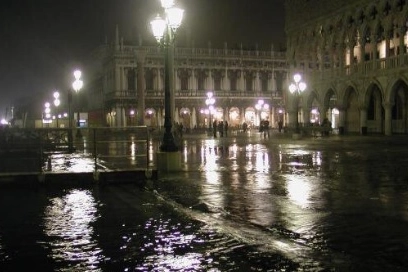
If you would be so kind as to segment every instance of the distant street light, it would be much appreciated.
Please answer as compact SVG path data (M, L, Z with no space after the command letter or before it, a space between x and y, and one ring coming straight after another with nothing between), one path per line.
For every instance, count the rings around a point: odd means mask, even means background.
M295 122L295 134L299 134L300 132L298 118L298 113L299 115L298 109L299 99L300 95L307 87L306 83L302 82L302 78L300 74L295 74L293 78L294 80L294 82L289 85L289 92L295 95L295 105L296 109Z
M60 96L59 92L57 91L55 91L53 95L54 99L54 101L53 102L55 107L56 107L57 109L60 104L59 96ZM58 115L57 113L56 120L56 124L57 128L59 128Z
M258 115L258 124L260 127L261 123L262 117L262 112L267 111L269 111L269 104L266 104L263 99L260 99L255 106L256 111L257 109Z
M51 113L50 104L49 102L45 102L44 106L43 123L43 124L47 124L47 128L51 120L50 121L51 117Z
M212 121L212 115L213 115L215 111L214 106L215 102L215 98L213 96L213 92L209 91L208 93L207 91L207 99L205 101L206 106L207 104L209 115L209 127L211 131Z
M82 74L80 70L76 70L74 73L75 80L72 85L73 88L76 93L77 93L82 89L83 85L83 81L80 79ZM80 129L80 108L81 107L77 106L77 132L76 136L78 137L82 137ZM77 101L79 101L78 98ZM78 103L77 103L78 105L80 104Z
M164 99L165 109L165 117L164 124L165 130L162 144L159 149L164 152L173 152L178 151L178 147L176 146L172 132L172 122L171 103L172 89L171 84L174 80L170 78L173 73L173 52L170 52L170 47L172 50L175 37L175 33L180 25L183 17L184 10L174 7L174 0L161 0L161 4L165 11L166 19L163 19L158 15L151 23L153 34L158 42L163 45L165 52L165 61L164 65L165 77L164 87L165 95Z

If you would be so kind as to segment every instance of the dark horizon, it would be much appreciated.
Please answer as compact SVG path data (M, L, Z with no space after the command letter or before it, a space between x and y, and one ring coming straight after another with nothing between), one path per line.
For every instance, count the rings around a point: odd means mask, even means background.
M162 11L159 0L121 0L120 2L112 0L74 0L65 3L49 0L40 0L33 2L26 0L4 0L0 12L1 23L0 34L4 39L1 45L0 86L1 101L0 106L0 119L5 113L5 109L23 100L33 98L44 99L51 96L54 90L64 91L70 88L73 70L81 65L93 49L104 43L106 39L110 42L114 42L116 25L119 27L120 36L129 41L138 42L141 36L144 45L154 45L155 41L149 29L149 21ZM269 50L273 44L277 51L285 45L283 0L257 0L256 4L246 0L179 0L175 4L185 9L185 16L178 35L178 44L183 45L188 40L194 41L194 47L207 47L210 41L213 48L223 48L226 41L229 48L239 47L242 42L243 48L256 48ZM84 82L86 87L86 75L84 75Z

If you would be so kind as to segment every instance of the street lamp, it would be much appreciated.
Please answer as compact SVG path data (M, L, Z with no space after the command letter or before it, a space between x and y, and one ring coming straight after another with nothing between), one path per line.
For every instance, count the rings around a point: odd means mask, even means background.
M295 114L295 134L299 134L300 132L298 118L298 109L299 97L302 92L306 90L307 84L300 80L302 80L302 78L300 74L295 74L293 77L294 82L293 82L289 85L289 89L290 93L294 94L295 96L296 116Z
M264 103L264 100L260 99L255 106L255 107L258 112L258 121L259 127L261 124L262 116L261 116L263 111L269 111L269 104Z
M48 128L49 125L48 124L50 123L51 115L50 103L48 102L47 101L44 105L44 109L43 124L46 123Z
M129 111L130 119L130 125L133 126L134 124L135 111L136 110L132 109Z
M53 95L54 99L54 101L53 102L55 107L56 107L57 109L60 104L59 96L60 96L59 92L57 91L55 91ZM56 124L57 128L59 127L58 120L58 113L56 119Z
M165 50L165 57L164 70L165 78L164 87L165 95L164 99L165 107L165 119L164 124L165 130L161 147L160 145L160 150L166 152L171 152L178 151L178 148L175 143L172 131L171 94L172 96L171 90L174 89L170 86L173 81L169 75L173 75L173 61L170 57L170 53L173 56L169 49L174 47L173 46L176 31L181 24L184 10L179 8L174 7L174 0L161 0L161 4L165 11L166 19L162 19L159 15L151 22L152 31L158 43L162 44Z
M82 89L83 85L83 81L80 79L82 74L80 70L76 70L74 73L75 80L72 85L74 91L77 93ZM78 106L77 108L77 132L76 136L79 137L81 137L80 124L80 110Z
M72 91L71 89L69 90L68 91L68 115L69 123L68 144L68 148L70 153L74 152L73 151L73 143L72 126L72 122L73 118L72 113ZM80 79L82 74L80 70L76 70L75 72L74 70L74 76L75 80L72 85L72 88L77 94L80 89L81 89L83 85L83 81ZM77 125L79 128L79 111L78 109L77 118ZM77 131L77 136L80 137L81 135L79 129Z
M207 99L205 101L206 106L207 104L209 115L209 128L211 131L212 121L212 115L214 114L214 110L215 98L213 96L213 92L209 91L206 95L207 95Z

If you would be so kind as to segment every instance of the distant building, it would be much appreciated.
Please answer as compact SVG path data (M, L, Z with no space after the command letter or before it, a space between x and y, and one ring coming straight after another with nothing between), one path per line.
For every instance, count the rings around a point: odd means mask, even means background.
M303 75L308 87L298 105L291 105L289 120L299 107L302 122L308 123L314 113L321 119L328 117L339 129L340 133L376 133L388 135L408 132L408 58L407 49L408 1L396 0L285 0L286 12L287 60L290 66L290 73L299 72Z
M274 52L272 48L268 51L261 51L256 49L248 50L242 48L230 49L225 43L224 48L212 48L209 44L207 48L180 47L176 46L174 53L174 105L172 105L173 121L182 123L184 128L208 127L211 119L226 120L231 127L240 126L244 121L249 124L258 125L261 118L269 119L273 125L276 120L285 118L285 98L287 90L287 84L288 68L285 53ZM84 73L89 81L87 85L88 103L88 118L89 126L107 125L113 127L123 127L136 125L163 126L164 120L164 52L159 46L143 46L139 44L128 44L119 38L119 32L116 28L116 36L113 42L104 44L96 49ZM213 91L215 100L215 113L211 118L208 113L208 107L205 103L208 91ZM264 107L260 110L255 109L258 100L263 100L270 108Z

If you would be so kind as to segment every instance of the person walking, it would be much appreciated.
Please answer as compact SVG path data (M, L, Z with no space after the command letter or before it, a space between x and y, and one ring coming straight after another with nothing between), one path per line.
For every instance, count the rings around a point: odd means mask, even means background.
M228 122L226 121L224 121L224 125L225 135L227 138L228 134Z
M247 123L245 121L242 125L243 132L245 133L247 131L248 127Z
M224 129L224 125L223 121L219 121L221 122L218 122L218 129L220 137L223 137Z
M281 120L279 120L278 123L278 131L281 132L282 132L283 125L283 121Z
M214 120L213 123L213 135L215 139L217 136L217 120Z
M269 121L267 119L262 122L263 129L262 129L264 137L265 139L267 134L268 138L269 138L270 134L269 133Z

